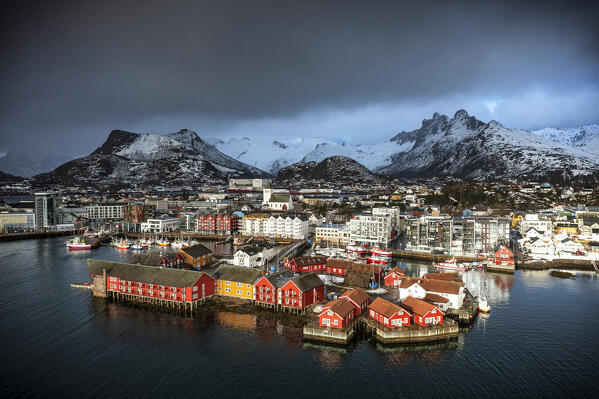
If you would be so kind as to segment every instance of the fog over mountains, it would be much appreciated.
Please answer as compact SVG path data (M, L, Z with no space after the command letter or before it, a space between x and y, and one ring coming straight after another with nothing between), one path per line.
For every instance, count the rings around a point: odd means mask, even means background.
M503 127L498 121L482 122L462 109L450 117L436 113L429 119L424 119L420 128L395 134L388 141L358 145L339 143L317 137L305 137L288 140L257 136L238 138L200 138L195 132L186 129L167 134L136 133L119 130L112 131L101 146L87 156L63 162L56 158L46 161L8 154L0 157L0 171L4 172L2 181L14 183L14 176L30 177L24 181L36 186L57 185L100 188L116 185L127 187L170 187L224 184L231 177L274 177L285 168L283 180L287 182L304 174L326 180L326 171L359 171L360 180L376 180L375 174L406 179L449 176L471 180L548 180L554 182L588 183L599 181L599 125L589 125L568 129L546 128L531 132ZM331 173L329 180L334 181L336 173ZM365 170L375 173L370 176Z

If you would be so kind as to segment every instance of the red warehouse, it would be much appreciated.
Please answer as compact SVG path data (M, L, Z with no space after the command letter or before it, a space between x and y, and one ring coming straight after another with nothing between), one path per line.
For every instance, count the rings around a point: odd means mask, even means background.
M215 234L216 230L216 218L209 214L200 214L197 218L197 232L205 234Z
M340 299L345 299L349 301L354 307L354 315L355 317L359 316L362 312L366 310L371 302L371 297L364 291L360 289L354 289L344 292L340 297Z
M340 259L335 259L329 258L326 263L325 270L326 274L337 276L344 276L347 274L348 268L350 268L353 262Z
M295 273L301 273L314 272L325 271L325 267L328 259L326 256L316 256L312 257L308 256L302 256L304 257L287 258L284 262L284 266L289 269Z
M277 298L279 306L284 309L294 309L303 310L307 307L321 302L324 298L324 283L315 273L311 272L291 279L280 288L278 289Z
M493 260L496 265L507 266L515 266L515 260L513 252L505 245L501 244L495 253Z
M412 315L405 309L382 298L378 297L369 305L369 317L386 326L387 327L392 328L399 327L411 324Z
M319 315L319 324L321 327L340 328L340 329L344 327L355 319L354 312L354 307L347 299L342 299L338 300L332 301L322 307L322 311Z
M88 260L88 269L94 288L94 294L102 296L112 296L116 294L131 298L151 298L164 301L186 303L194 303L214 295L215 280L209 275L203 272L189 270L136 265L104 261Z
M410 296L402 300L401 307L411 312L414 318L414 323L423 326L443 324L444 320L444 313L436 306L423 300Z
M282 287L286 283L293 278L293 272L286 270L279 272L269 274L261 277L254 285L254 300L256 305L269 306L275 307L278 302L277 297L278 289Z
M238 231L239 221L239 217L235 214L217 214L215 218L216 232L218 234L232 234Z
M401 281L400 278L404 276L405 276L406 271L403 269L399 267L394 267L384 278L384 283L386 287L388 287L399 286Z

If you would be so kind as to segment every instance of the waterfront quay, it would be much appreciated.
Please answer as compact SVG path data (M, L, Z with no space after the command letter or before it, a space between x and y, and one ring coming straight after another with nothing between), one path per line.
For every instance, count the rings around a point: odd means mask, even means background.
M448 318L441 324L429 326L410 325L397 328L390 328L368 317L361 316L352 323L345 326L341 329L335 329L319 326L317 320L310 323L303 328L303 336L305 340L316 341L344 345L350 343L355 336L362 332L366 338L372 338L378 342L385 344L403 344L442 341L458 337L459 327L457 322Z

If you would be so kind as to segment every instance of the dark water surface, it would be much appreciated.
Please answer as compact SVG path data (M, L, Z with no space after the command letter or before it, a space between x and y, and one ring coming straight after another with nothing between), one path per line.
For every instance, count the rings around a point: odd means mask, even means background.
M518 272L513 276L473 271L466 275L468 287L475 292L486 285L492 312L487 318L479 317L470 330L466 329L457 341L435 345L387 347L364 341L347 348L309 344L302 341L301 331L248 315L209 313L193 319L143 311L111 304L92 297L89 291L71 289L69 284L87 280L86 258L123 260L130 255L106 246L90 252L68 253L61 238L0 243L2 275L0 279L1 351L0 397L166 397L349 397L545 397L550 396L597 397L599 392L599 283L592 273L578 273L575 280L564 280L548 276L548 272ZM429 268L426 264L406 264L410 275L418 275Z

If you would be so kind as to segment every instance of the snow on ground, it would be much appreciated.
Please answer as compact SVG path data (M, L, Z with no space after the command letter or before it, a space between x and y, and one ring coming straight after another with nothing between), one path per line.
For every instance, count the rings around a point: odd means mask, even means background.
M342 277L333 276L325 275L319 275L320 279L327 285L341 284L344 282L344 278Z

